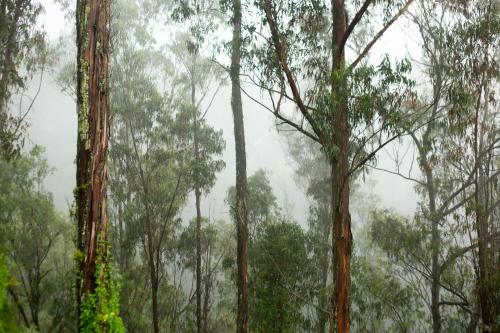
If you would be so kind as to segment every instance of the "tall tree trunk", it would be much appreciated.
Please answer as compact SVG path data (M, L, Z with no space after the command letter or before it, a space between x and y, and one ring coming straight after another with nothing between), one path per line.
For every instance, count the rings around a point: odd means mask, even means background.
M196 188L195 192L196 202L196 210L197 214L196 221L196 311L197 333L203 333L202 324L203 319L202 314L202 282L201 259L201 211L200 207L201 195L199 188ZM197 144L195 144L196 153L197 151Z
M191 102L193 109L193 148L195 168L194 176L195 190L196 220L196 317L197 333L202 333L202 281L201 260L202 262L201 253L201 222L202 218L201 213L201 199L200 176L199 170L200 166L199 137L199 133L198 113L196 109L196 84L196 63L194 63L191 73ZM197 51L195 55L196 58Z
M240 0L233 0L233 15L232 19L233 29L230 76L232 84L232 89L231 104L233 116L235 141L236 165L236 203L234 215L236 220L237 230L237 333L248 333L249 310L248 301L248 222L247 199L247 184L246 163L245 140L243 114L240 81L241 46L242 42L241 33L241 23L242 17Z
M441 99L442 83L442 66L437 66L440 67L436 70L433 88L433 99L434 103L431 115L432 121L427 124L427 127L422 137L421 144L414 136L413 138L417 146L420 157L420 168L425 176L426 182L426 189L428 197L429 214L428 219L431 224L431 312L433 329L433 333L440 333L442 326L440 310L441 270L441 266L439 262L439 255L441 252L441 236L439 228L439 223L442 218L438 215L436 201L436 191L432 167L429 162L429 154L432 144L430 136L436 124L435 120L439 111L439 102ZM438 59L438 65L442 64L444 60L441 54Z
M106 159L108 146L109 134L108 57L109 35L109 0L78 0L76 11L77 39L77 105L78 119L76 188L75 192L76 206L76 214L78 226L77 247L80 252L80 262L76 288L77 292L78 309L84 296L94 292L97 284L97 279L105 280L109 274L105 274L107 258L107 190L108 172ZM105 264L101 271L96 274L96 264L98 259Z
M484 163L484 157L481 159L480 155L482 150L482 140L483 136L480 132L480 127L486 127L480 121L480 105L481 93L478 98L475 112L474 137L474 153L476 168L474 178L474 202L476 222L476 229L478 237L478 293L480 313L482 322L482 331L486 333L493 329L494 322L491 315L489 299L489 274L487 265L488 263L488 223L486 199L484 193L484 180L482 163Z
M347 28L346 12L343 0L332 0L333 31L332 36L332 76L331 80L332 97L340 100L340 108L333 111L331 122L332 128L333 142L336 152L330 157L331 169L332 198L332 264L334 284L334 289L331 302L330 332L335 332L335 326L338 333L348 333L350 329L350 269L352 240L351 229L351 222L349 210L349 163L348 159L349 127L347 99L344 79L337 79L344 69L345 61L344 51L339 54L341 42Z

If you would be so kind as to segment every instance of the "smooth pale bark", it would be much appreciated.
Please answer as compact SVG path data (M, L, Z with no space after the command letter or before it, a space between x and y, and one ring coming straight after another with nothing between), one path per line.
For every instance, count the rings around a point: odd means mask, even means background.
M236 220L237 232L237 333L248 333L249 312L248 299L248 221L247 198L247 184L246 163L245 140L243 115L240 82L241 45L242 41L241 32L241 0L233 0L233 15L232 19L233 31L230 75L232 84L232 89L231 104L233 116L235 141L236 165L236 201L234 209L234 215Z
M77 247L80 253L79 275L76 286L78 305L79 309L83 296L94 292L97 285L97 279L105 279L107 275L102 271L96 274L96 265L98 257L105 263L107 259L107 185L108 179L107 156L109 133L109 94L108 71L109 33L109 0L78 0L76 14L77 28L77 107L78 119L76 188L75 192L76 206L76 214L78 226Z

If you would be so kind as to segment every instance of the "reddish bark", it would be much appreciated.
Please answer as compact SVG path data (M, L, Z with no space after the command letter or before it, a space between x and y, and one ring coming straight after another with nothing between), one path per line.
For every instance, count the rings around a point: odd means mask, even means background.
M343 50L344 38L347 28L346 12L343 0L331 0L332 10L333 26L332 43L333 47L332 54L332 80L331 87L333 95L341 98L339 110L332 110L332 126L333 144L337 152L331 157L332 201L332 242L333 248L332 265L335 284L332 299L332 311L330 325L330 332L334 332L336 327L338 333L348 333L350 329L350 269L352 240L349 207L349 162L348 158L349 130L347 96L343 96L345 83L342 79L337 81L335 71L344 71L345 59Z
M106 162L109 134L108 59L109 31L108 21L109 17L109 0L80 0L77 4L77 102L78 120L76 189L75 193L78 228L77 245L83 256L79 269L80 275L77 285L77 298L80 303L82 296L93 292L96 287L96 261L98 254L106 261L107 221L106 211L108 171Z

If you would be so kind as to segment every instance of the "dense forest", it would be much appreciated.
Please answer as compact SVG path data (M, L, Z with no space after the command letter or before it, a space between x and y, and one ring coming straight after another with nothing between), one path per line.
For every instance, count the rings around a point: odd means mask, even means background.
M0 0L0 333L29 332L277 333L500 332L500 84L500 2L494 0L21 0ZM62 130L69 129L72 139L59 139L49 148L34 138L42 123L51 125L42 137L59 137ZM68 151L73 161L62 165L57 157ZM410 210L387 202L400 197ZM70 188L63 202L53 193ZM59 21L58 33L46 28ZM72 181L59 176L70 170Z

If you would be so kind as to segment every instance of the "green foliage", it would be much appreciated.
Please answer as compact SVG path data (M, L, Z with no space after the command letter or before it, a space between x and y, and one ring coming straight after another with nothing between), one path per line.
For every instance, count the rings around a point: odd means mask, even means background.
M271 185L266 173L263 169L258 169L253 175L248 178L247 183L248 194L247 205L249 220L249 229L251 238L255 238L265 227L280 215L280 211L277 203L277 199L273 192ZM236 201L236 190L234 186L232 186L228 189L226 201L231 208L230 212L234 220L234 209Z
M14 320L14 312L11 306L7 300L7 289L12 283L5 260L4 254L0 252L0 333L12 333L23 332L17 326L16 322Z
M249 283L250 295L250 327L253 332L260 333L293 333L307 329L308 324L301 310L304 304L301 295L305 295L304 278L309 272L309 263L306 245L306 236L301 228L297 224L285 221L280 221L266 225L260 236L250 244L250 279Z
M79 332L84 333L124 333L125 329L121 318L119 314L120 307L118 286L112 278L112 272L109 263L98 250L96 261L96 274L95 272L96 285L95 289L92 293L84 295L81 303L80 324L80 328ZM100 245L98 248L101 249Z
M51 194L46 191L43 186L44 179L52 171L43 155L43 149L36 145L30 152L9 160L0 157L0 186L5 190L0 193L0 248L6 251L5 262L9 271L9 293L18 299L16 307L7 303L7 308L18 312L16 317L10 310L9 315L15 318L22 318L19 313L20 309L29 314L26 325L31 326L43 331L51 331L59 329L72 329L73 325L71 285L73 281L71 274L71 259L68 254L73 251L70 234L70 226L60 213L56 211Z
M407 285L396 276L389 263L383 260L378 252L374 251L369 255L354 255L352 263L353 270L352 275L352 312L353 330L364 332L407 332L419 325L419 321L423 318L422 305L412 285Z
M415 225L395 212L386 210L372 212L372 221L370 235L373 242L386 252L389 258L401 262L412 262L416 257L428 263L430 262L430 252L428 248L427 238L429 233L424 223Z

